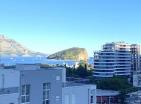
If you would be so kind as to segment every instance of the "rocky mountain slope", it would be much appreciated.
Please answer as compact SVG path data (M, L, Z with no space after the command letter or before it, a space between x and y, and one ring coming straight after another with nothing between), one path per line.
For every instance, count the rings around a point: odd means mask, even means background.
M0 35L0 55L19 55L28 54L32 54L33 52L24 47L20 44L14 40L12 39L10 39L4 36L5 35Z
M75 47L73 48L67 49L53 54L48 56L48 59L57 59L70 60L68 59L73 60L79 61L82 60L87 61L88 57L88 55L86 49L82 48Z

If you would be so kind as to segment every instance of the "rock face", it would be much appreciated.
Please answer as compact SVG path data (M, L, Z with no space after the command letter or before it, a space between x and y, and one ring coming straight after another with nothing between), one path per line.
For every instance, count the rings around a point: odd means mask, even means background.
M0 55L17 55L30 54L33 52L27 49L17 42L15 40L9 39L3 35L0 35Z
M53 54L48 56L48 59L57 59L68 60L72 60L81 61L79 60L87 61L88 57L88 55L86 49L82 48L75 47L73 48L67 49Z

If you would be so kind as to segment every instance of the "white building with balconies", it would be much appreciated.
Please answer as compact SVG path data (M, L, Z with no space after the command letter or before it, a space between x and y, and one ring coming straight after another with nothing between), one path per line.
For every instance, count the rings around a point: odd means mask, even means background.
M95 77L105 77L103 78L107 77L120 76L130 76L131 74L131 45L124 42L111 42L113 43L108 43L104 45L103 44L103 49L101 51L97 52L94 53L94 70L95 68L93 75Z

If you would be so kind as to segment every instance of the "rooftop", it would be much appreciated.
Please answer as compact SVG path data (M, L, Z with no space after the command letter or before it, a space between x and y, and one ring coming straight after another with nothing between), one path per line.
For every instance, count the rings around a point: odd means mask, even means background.
M64 67L60 67L52 66L52 67L47 65L35 64L16 64L18 65L6 66L1 66L0 69L9 70L7 69L19 71L26 70L54 70L52 69L57 70L62 69L60 70L64 69Z
M64 87L72 87L77 86L75 87L80 86L95 86L95 87L97 86L93 84L89 84L79 83L69 82L65 82L67 83L64 83Z
M99 89L95 90L97 91L97 96L115 96L119 95L119 91L108 90L104 90Z

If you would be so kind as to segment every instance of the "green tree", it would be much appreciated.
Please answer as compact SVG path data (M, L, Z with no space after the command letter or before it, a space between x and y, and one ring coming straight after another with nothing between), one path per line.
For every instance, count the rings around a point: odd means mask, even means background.
M92 76L92 70L87 70L87 64L82 63L84 64L81 63L78 68L74 69L76 68L67 68L65 65L66 69L66 73L67 77L76 77L85 78L89 76Z
M75 75L75 69L73 68L66 68L66 76L69 77L74 77Z
M75 71L75 75L79 77L84 78L88 76L88 74L86 66L84 66L80 65Z

